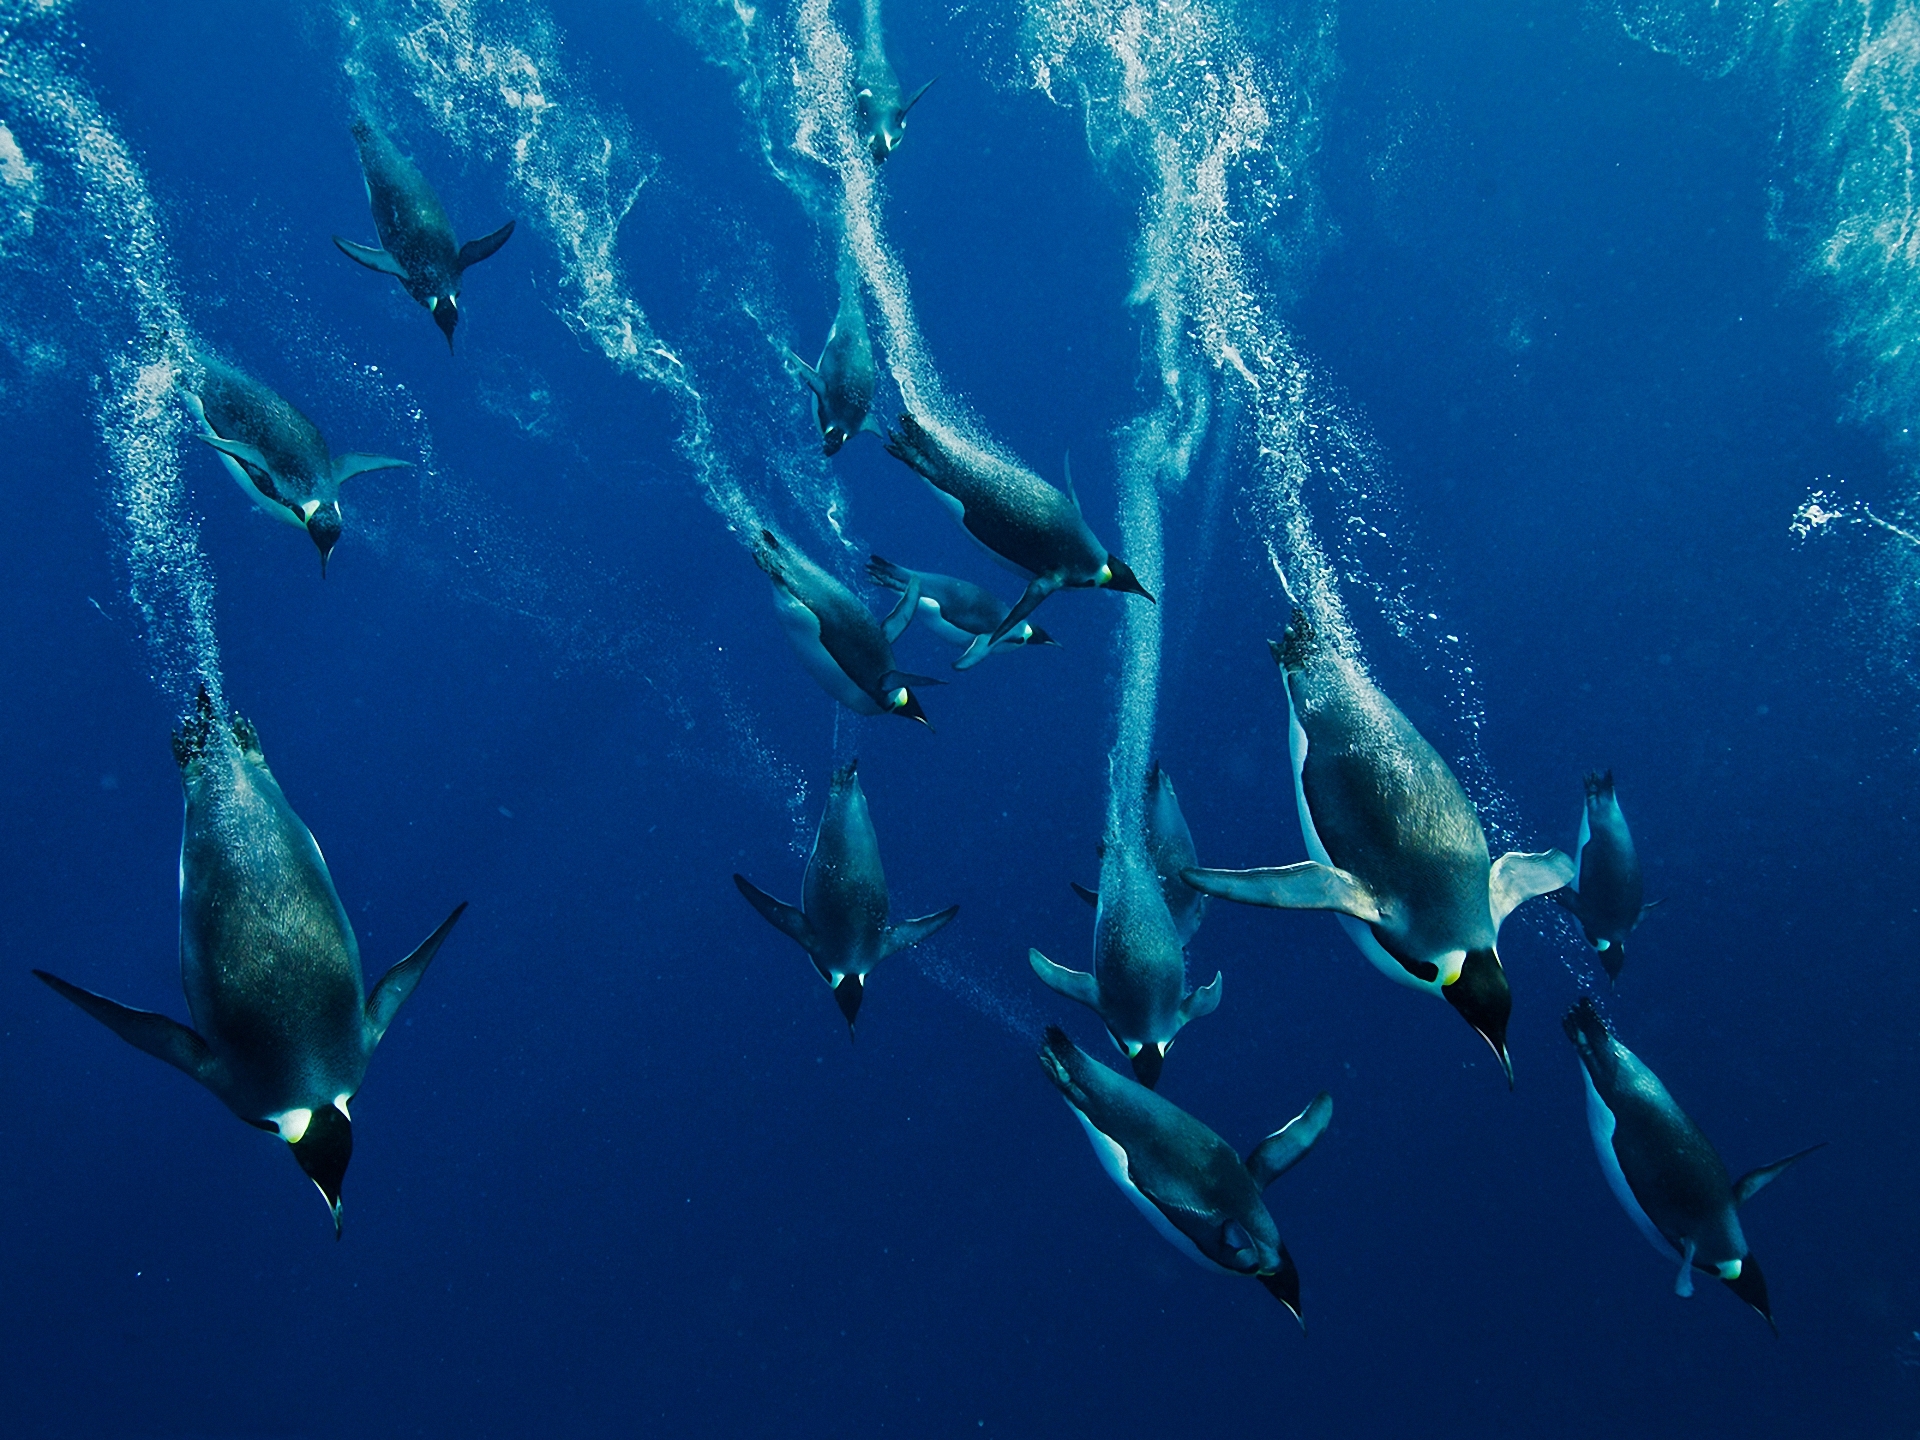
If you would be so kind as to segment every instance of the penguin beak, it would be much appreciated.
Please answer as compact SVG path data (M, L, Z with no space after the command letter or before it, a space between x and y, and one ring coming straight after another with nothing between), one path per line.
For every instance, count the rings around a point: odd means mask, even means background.
M1043 629L1037 626L1029 626L1030 632L1024 643L1028 645L1045 645L1059 647L1059 642Z
M454 332L459 320L459 315L456 298L450 295L442 297L434 297L430 304L430 310L435 321L447 340L450 353L453 353L453 342Z
M1507 1029L1512 1007L1511 992L1496 952L1490 947L1469 952L1457 979L1442 990L1445 998L1487 1042L1500 1062L1511 1090L1513 1086L1512 1064L1506 1046Z
M1136 575L1127 564L1110 554L1105 565L1110 573L1104 587L1116 591L1141 595L1151 603L1157 603L1154 596L1141 584Z
M1137 1081L1150 1090L1155 1088L1162 1072L1165 1055L1165 1046L1157 1043L1143 1044L1130 1058L1134 1075Z
M1740 1275L1732 1279L1724 1279L1723 1283L1741 1299L1762 1316L1777 1335L1777 1326L1771 1313L1765 1278L1755 1258L1750 1254L1742 1259Z
M1261 1274L1257 1277L1273 1296L1285 1306L1305 1330L1305 1323L1300 1302L1299 1272L1283 1243L1279 1250L1280 1264L1274 1272Z
M905 700L893 708L893 713L917 722L932 728L930 722L916 697L908 691Z
M327 1202L338 1240L341 1234L341 1189L352 1151L351 1123L346 1114L335 1105L329 1104L316 1109L299 1139L289 1144L302 1169L314 1182Z
M854 1027L864 996L864 984L861 975L847 974L834 986L833 993L837 1005L849 1025L850 1041L854 1038Z

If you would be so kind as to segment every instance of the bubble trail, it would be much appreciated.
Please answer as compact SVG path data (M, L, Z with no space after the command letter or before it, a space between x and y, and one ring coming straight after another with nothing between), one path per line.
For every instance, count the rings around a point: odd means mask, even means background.
M0 95L21 135L11 135L9 164L21 167L56 198L70 184L81 223L67 228L76 250L69 258L102 299L87 309L108 352L96 421L106 453L118 526L114 538L127 567L129 598L138 613L156 685L181 706L203 685L219 713L225 713L211 571L186 502L178 455L189 430L174 388L193 365L190 338L160 220L140 166L85 86L62 68L53 4L0 7ZM40 162L32 164L20 136Z

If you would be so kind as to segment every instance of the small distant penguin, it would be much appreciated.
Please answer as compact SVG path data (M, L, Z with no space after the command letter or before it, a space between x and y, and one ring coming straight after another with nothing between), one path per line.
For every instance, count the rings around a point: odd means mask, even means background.
M223 725L204 689L173 742L187 801L180 864L180 969L193 1029L157 1013L131 1009L37 969L34 975L131 1044L199 1080L247 1124L279 1134L327 1202L337 1239L341 1229L341 1188L353 1146L348 1106L360 1087L371 1055L466 907L463 902L417 949L387 972L369 997L365 992L357 943L316 841L289 805L265 761L254 729L238 716Z
M1818 1145L1751 1172L1733 1184L1714 1148L1651 1070L1613 1036L1590 997L1583 997L1565 1015L1562 1025L1582 1061L1590 1131L1603 1173L1621 1206L1657 1251L1679 1264L1675 1292L1684 1298L1692 1294L1694 1269L1716 1276L1774 1327L1765 1279L1748 1246L1736 1210L1793 1163L1823 1146Z
M1331 1096L1321 1091L1301 1113L1259 1144L1243 1162L1218 1134L1151 1090L1090 1059L1057 1027L1047 1029L1040 1062L1082 1125L1104 1169L1155 1229L1179 1250L1204 1267L1256 1278L1303 1324L1298 1272L1262 1196L1266 1186L1297 1163L1323 1134L1332 1114Z
M1588 943L1599 953L1610 982L1616 982L1625 962L1624 941L1653 906L1643 903L1643 877L1633 841L1617 798L1611 770L1601 774L1590 773L1584 778L1586 797L1574 859L1575 873L1569 885L1551 896L1578 919Z
M997 643L990 643L990 636L1007 614L1007 607L986 589L967 581L931 572L912 571L873 554L868 563L868 577L877 585L903 594L917 580L919 587L919 611L923 623L943 639L965 647L952 668L966 671L997 650L1022 646L1059 644L1046 631L1024 620L1007 632Z
M1030 581L1023 595L988 636L988 647L997 644L1057 589L1102 587L1154 600L1129 567L1100 543L1084 519L1068 473L1068 490L1065 494L1031 472L981 452L959 453L908 414L900 415L898 432L887 435L886 449L923 477L933 488L967 534L1000 564Z
M460 245L438 196L417 167L385 135L364 118L352 125L364 173L366 187L380 247L368 247L334 235L332 240L345 255L368 268L398 279L411 297L428 309L452 351L454 332L460 318L458 304L465 270L497 253L515 231L512 219L492 233Z
M1177 1033L1190 1021L1211 1014L1220 1003L1222 979L1218 972L1209 984L1186 994L1183 945L1141 837L1110 838L1103 846L1095 925L1093 973L1089 974L1060 966L1035 949L1030 950L1030 964L1038 978L1056 992L1098 1013L1116 1044L1130 1060L1136 1080L1150 1089L1157 1085L1166 1055Z
M763 892L738 873L732 877L741 894L770 924L801 946L831 990L852 1034L863 997L866 977L880 961L935 934L957 916L958 906L892 925L888 924L889 899L876 834L854 760L834 772L828 800L804 874L802 908L788 905Z
M863 142L876 165L883 163L902 142L908 113L936 82L930 79L903 100L900 82L885 53L882 35L877 24L870 24L862 52L857 63L855 98L859 131Z
M1236 871L1195 868L1183 872L1188 882L1209 895L1270 908L1334 910L1357 947L1389 978L1446 999L1491 1047L1512 1087L1512 1067L1505 1041L1512 996L1495 947L1499 926L1518 904L1561 887L1572 876L1572 860L1562 852L1509 853L1491 862L1485 835L1473 806L1444 760L1354 662L1318 638L1304 611L1296 606L1282 642L1269 644L1288 691L1290 743L1301 829L1312 860L1278 868Z
M832 457L855 434L865 432L884 436L884 430L869 412L876 386L876 371L857 276L842 273L840 306L817 366L809 365L797 354L789 350L788 355L813 394L816 421L822 433L822 453Z
M358 452L333 458L323 437L311 421L283 398L240 370L204 356L197 356L198 383L182 380L182 396L199 424L203 440L220 454L222 463L246 494L268 514L306 531L319 551L322 575L326 577L329 558L344 530L338 494L343 483L359 475L387 469L410 467L411 462Z
M1204 918L1208 897L1188 884L1183 873L1197 865L1197 856L1190 832L1180 808L1170 776L1156 760L1148 774L1145 814L1148 853L1182 945L1189 943ZM1075 883L1071 888L1090 905L1098 906L1100 893Z
M828 694L860 715L896 714L923 724L930 724L911 686L942 683L931 678L902 672L895 667L892 646L911 622L918 604L918 588L913 584L882 625L846 586L791 545L783 543L771 531L763 530L753 549L754 558L772 582L776 606L789 639L808 671Z

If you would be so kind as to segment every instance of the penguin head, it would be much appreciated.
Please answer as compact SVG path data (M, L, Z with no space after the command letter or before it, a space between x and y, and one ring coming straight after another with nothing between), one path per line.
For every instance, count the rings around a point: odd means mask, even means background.
M449 292L429 297L426 303L436 323L446 338L451 354L453 347L454 332L460 320L456 293Z
M1749 1254L1743 1258L1714 1267L1724 1284L1765 1319L1777 1331L1777 1326L1772 1316L1765 1278L1753 1255Z
M318 1187L328 1205L338 1239L341 1232L341 1189L352 1151L351 1123L346 1108L346 1096L311 1111L294 1110L278 1118L275 1125L289 1144L301 1168Z
M1171 1042L1163 1043L1149 1042L1144 1044L1128 1043L1123 1046L1128 1053L1134 1076L1140 1084L1151 1090L1155 1088L1163 1070L1165 1056Z
M323 578L326 574L328 560L343 532L342 515L337 501L311 501L304 508L305 527L319 551Z
M1023 622L1018 632L1022 634L1021 643L1027 645L1045 645L1058 647L1060 643L1042 628L1027 622Z
M1132 569L1116 556L1110 554L1097 574L1095 585L1121 592L1138 594L1156 604L1155 598L1141 583Z
M920 704L909 688L903 685L887 691L885 695L885 704L888 712L930 726L930 722Z
M1442 993L1449 1002L1488 1043L1501 1063L1511 1090L1513 1083L1512 1067L1506 1044L1506 1035L1512 1007L1511 990L1496 952L1491 946L1468 952L1456 980L1444 987Z
M1242 1275L1259 1276L1278 1270L1281 1262L1281 1250L1277 1228L1263 1204L1254 1211L1219 1216L1217 1226L1211 1224L1196 1237L1196 1248L1223 1269Z
M826 456L834 456L849 438L849 434L842 426L830 425L823 430L822 454Z
M856 974L848 974L837 981L833 988L834 999L849 1026L851 1040L859 1011L864 997L864 978Z

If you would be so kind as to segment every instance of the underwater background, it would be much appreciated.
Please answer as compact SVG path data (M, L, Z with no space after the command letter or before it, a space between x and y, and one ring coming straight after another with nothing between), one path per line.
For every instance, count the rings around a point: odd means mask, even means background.
M907 87L938 77L885 167L837 165L858 6L399 0L333 4L0 2L0 599L5 831L0 831L0 1429L22 1436L606 1435L1914 1435L1920 1428L1915 781L1920 548L1909 523L1920 368L1920 219L1905 135L1920 116L1920 5L1038 0L887 7L886 48ZM1331 919L1213 904L1189 957L1225 994L1170 1058L1162 1091L1242 1150L1328 1089L1333 1127L1268 1197L1302 1275L1307 1334L1266 1295L1175 1256L1109 1184L1034 1060L1048 1022L1115 1063L1097 1023L1032 979L1026 948L1083 966L1111 777L1165 762L1206 865L1300 860L1284 692L1264 643L1287 623L1284 570L1456 770L1499 849L1573 848L1585 770L1612 768L1659 908L1614 990L1566 916L1536 900L1505 926L1515 1090L1459 1021L1373 975ZM465 899L472 907L376 1056L360 1095L342 1242L280 1146L43 990L31 966L177 1017L178 776L166 742L199 678L245 716L327 859L374 977ZM951 650L916 626L899 645L936 730L846 713L796 662L743 540L773 521L852 584L870 551L1016 593L871 436L827 460L784 347L812 357L834 316L838 235L859 261L891 419L905 401L952 418L1057 482L1066 453L1090 522L1160 598L1064 593L1041 616L1057 640L950 676ZM1738 1172L1828 1141L1744 1213L1781 1335L1713 1284L1683 1303L1600 1176L1561 1011L1587 990ZM190 334L293 400L334 444L416 463L353 481L331 570L237 495L154 364L152 338ZM872 976L855 1045L801 953L739 901L730 874L794 897L833 767L858 754L898 917L960 905L954 924ZM349 123L371 111L431 176L463 238L517 219L515 240L467 280L455 355L399 289L344 260L328 236L373 239Z

